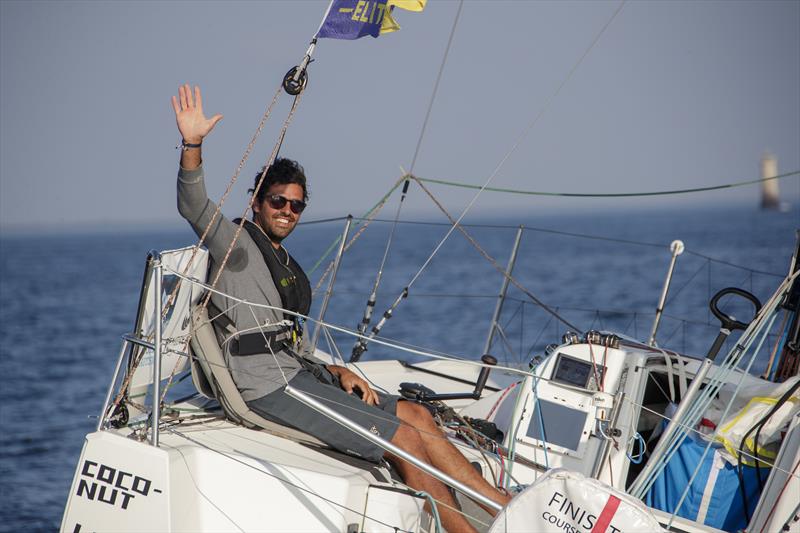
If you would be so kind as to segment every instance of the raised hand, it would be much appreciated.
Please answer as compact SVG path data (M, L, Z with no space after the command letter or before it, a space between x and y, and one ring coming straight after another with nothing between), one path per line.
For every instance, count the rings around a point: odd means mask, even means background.
M207 119L203 112L201 91L198 86L194 86L194 96L189 83L179 87L179 97L172 96L172 104L175 112L178 129L184 141L193 144L199 144L223 117L220 113Z

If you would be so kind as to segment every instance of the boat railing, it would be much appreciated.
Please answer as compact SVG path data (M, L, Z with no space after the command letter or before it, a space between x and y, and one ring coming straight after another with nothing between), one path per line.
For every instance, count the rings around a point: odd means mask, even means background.
M163 252L153 250L149 252L146 260L137 313L133 331L122 336L122 343L97 425L98 431L115 424L115 417L127 421L128 413L127 406L123 405L123 397L127 397L128 403L142 414L150 417L147 421L150 431L149 440L154 446L158 446L158 430L161 419L161 405L164 390L168 389L175 375L188 361L188 350L178 349L173 345L176 341L188 341L190 320L189 309L199 298L203 291L197 283L205 276L207 261L206 252L188 248ZM151 400L149 408L129 400L140 395L147 397L149 392ZM164 375L165 362L176 363L170 374ZM162 390L162 380L169 377L167 385ZM118 395L112 401L116 389Z
M98 431L108 428L121 401L120 395L131 393L131 376L138 372L144 359L145 366L151 362L143 357L144 353L152 354L152 371L147 383L142 383L136 394L150 395L149 410L147 424L150 444L158 447L164 388L161 383L165 378L163 371L165 349L179 360L186 361L191 355L189 350L177 351L164 344L177 339L163 335L164 328L175 330L168 321L186 322L187 318L179 314L171 314L165 307L175 306L172 295L165 301L164 291L169 289L169 284L164 284L165 276L171 277L191 288L190 293L205 294L210 291L219 293L234 301L234 305L241 305L267 308L284 313L292 313L280 307L256 304L224 294L196 278L183 272L174 265L165 265L161 252L151 251L147 257L134 331L122 336L122 343L112 378L108 387L97 426ZM418 357L434 358L456 361L462 364L481 367L478 378L478 384L485 384L488 369L505 367L495 367L496 361L467 361L447 354L435 353L394 343L385 339L375 338L372 342L394 349L404 351ZM324 307L319 318L301 317L315 324L315 330L332 340L330 332L353 336L358 333L324 321ZM514 368L504 368L508 371L526 373ZM326 296L332 295L332 282ZM142 410L145 406L137 404L136 409ZM116 389L118 395L116 400L112 401ZM187 309L183 308L180 313L188 313ZM127 359L125 367L123 378L123 365ZM468 394L474 396L475 390Z
M126 354L130 357L135 348L152 351L153 355L152 379L150 384L151 410L149 421L150 445L158 448L161 419L161 371L163 346L162 329L164 314L162 287L162 280L165 270L160 252L151 251L147 259L142 294L146 297L153 296L153 324L152 341L142 334L142 327L148 307L140 303L135 332L122 336L122 345L111 382L106 395L97 429L99 431L105 429L114 388L120 377L120 373ZM501 510L501 506L436 468L403 451L391 443L362 428L345 416L335 412L287 384L286 392L327 416L385 449L409 462L474 500L497 511ZM196 280L184 276L175 270L169 273L183 278L191 284L200 284L207 290L213 290ZM317 330L328 327L336 327L317 320ZM135 370L129 364L128 375Z
M161 253L155 250L151 250L147 257L139 304L133 333L122 335L122 345L119 353L114 372L107 391L96 429L99 431L105 428L112 396L119 377L123 362L127 354L131 364L135 348L153 351L153 363L152 398L160 398L161 353L162 349L161 327L162 323L160 315L162 308L162 274ZM154 326L155 330L154 339L150 341L142 337L142 325L144 321L145 303L150 287L151 278L154 284ZM160 417L160 402L153 401L151 420L151 442L152 446L158 446ZM134 370L129 363L129 373Z
M671 347L684 353L700 355L707 349L704 340L718 328L703 311L706 294L710 295L723 286L749 286L750 291L763 297L772 292L775 278L782 279L783 274L754 269L712 257L685 247L677 240L667 244L634 241L605 236L574 233L520 225L478 223L460 225L471 244L481 240L496 257L506 255L498 250L499 234L508 235L511 254L507 263L500 266L490 258L503 283L499 294L482 283L471 286L482 290L432 290L417 286L414 291L403 290L397 301L416 300L403 305L414 307L415 313L403 313L404 317L423 316L429 321L434 319L427 310L434 307L420 302L432 299L462 299L466 302L488 302L477 305L495 307L485 336L470 330L467 342L456 347L448 340L437 340L445 353L466 346L475 358L488 352L502 361L523 365L545 350L550 338L558 338L570 331L584 332L596 329L631 336L652 347ZM506 286L511 277L536 289L540 281L530 279L530 269L518 268L519 273L512 272L514 261L524 264L532 259L529 248L519 245L520 237L539 235L539 244L554 239L578 239L589 241L592 250L596 251L591 241L609 242L655 251L660 256L669 251L664 263L665 277L659 283L661 295L653 295L652 306L627 308L610 304L618 299L610 292L591 292L581 299L573 297L581 291L573 291L569 299L549 308L580 328L576 329L559 322L538 302L512 282L517 288ZM337 313L343 309L355 324L361 316L358 311L367 299L359 331L375 330L369 318L382 310L374 309L377 291L359 290L356 284L370 276L371 268L362 262L348 264L338 275L348 287L336 289ZM303 224L337 224L344 221L348 227L343 251L347 252L370 223L405 224L427 227L449 226L445 223L411 220L397 221L374 218L352 218L341 217L307 222ZM336 231L337 236L308 273L319 277L313 291L320 296L331 292L330 274L341 259L341 253L337 253L345 239ZM372 332L350 352L349 347L342 346L343 359L356 362L373 336ZM400 339L420 330L404 321L389 337ZM315 345L324 339L330 340L323 329L313 331ZM394 315L394 304L379 318L381 324ZM655 258L649 253L629 255L652 262ZM436 339L454 338L445 331L438 330ZM323 307L327 313L334 309L332 300L329 308L326 296ZM591 284L591 271L581 285ZM634 258L631 268L640 268ZM344 339L334 334L339 343Z
M162 275L163 273L160 253L154 251L150 253L152 267L154 272L154 293L155 297L154 314L154 344L153 351L154 355L153 364L152 397L151 430L151 443L154 447L158 447L159 441L160 408L161 374L162 330L162 322L161 315L163 306L162 303Z
M141 360L134 355L147 351L152 353L152 374L149 387L151 401L149 417L146 424L149 434L150 445L158 448L161 419L162 379L162 367L165 345L170 339L172 334L162 335L165 315L162 285L165 276L173 276L204 292L219 292L196 278L185 274L171 265L164 266L161 253L153 251L148 255L142 289L143 298L152 298L152 310L140 300L134 333L122 336L122 344L111 383L107 392L97 430L105 429L110 414L109 410L115 385L119 380L126 354L129 362L126 379L136 370L133 366ZM318 319L303 317L315 323L315 331L324 332L332 331L351 336L358 336L358 332L324 322L324 307ZM442 359L455 360L448 357L392 343L376 336L371 341L394 349L398 349L417 355ZM665 461L655 462L639 475L633 492L641 498L648 484L650 473ZM608 451L606 442L595 458L591 474L599 477L599 470ZM233 300L235 305L269 308L277 311L289 312L278 307L256 304L225 295ZM456 485L442 473L430 472L461 492L473 497L469 492ZM767 326L760 328L762 332L759 348L771 326L761 314L757 322ZM739 343L746 343L737 350L744 353L755 338L755 332L748 331L747 342L740 339ZM778 294L787 292L790 282L799 275L796 273L785 280ZM776 295L767 307L774 311L780 303L780 296ZM734 361L741 359L740 355L726 357L726 366L733 367ZM303 398L289 387L287 391L317 409L308 398ZM486 367L491 366L481 362L460 360L461 363ZM529 372L524 372L508 367L497 367L517 372L521 375L530 376ZM338 419L339 415L322 412L347 426L347 422ZM624 400L620 396L613 403L617 410ZM145 326L147 315L152 312L152 324ZM384 441L376 443L395 453ZM610 412L612 427L617 413ZM327 295L332 294L333 274ZM534 401L538 401L538 395L534 389ZM188 354L183 352L180 357L187 358ZM125 389L127 381L120 388ZM752 353L759 352L757 347Z

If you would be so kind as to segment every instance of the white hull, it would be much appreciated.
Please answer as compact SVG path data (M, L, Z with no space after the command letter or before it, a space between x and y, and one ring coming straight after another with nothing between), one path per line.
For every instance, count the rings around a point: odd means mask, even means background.
M365 532L436 531L436 511L428 509L426 497L405 486L386 463L378 466L331 450L317 440L298 431L263 420L262 429L252 429L226 419L217 403L200 394L166 407L155 419L129 398L159 391L147 383L161 354L145 341L144 329L138 339L125 338L155 352L132 376L128 399L133 419L119 423L106 411L96 431L88 435L76 471L61 526L62 533L110 531L176 532L261 531L314 531ZM448 409L433 401L446 426L446 435L491 484L509 488L530 486L522 494L545 490L542 474L562 468L577 485L576 493L587 494L582 510L594 509L596 519L611 500L628 501L630 512L679 532L715 532L713 527L658 511L651 514L641 503L657 476L647 479L648 469L663 467L669 459L660 464L634 447L654 438L668 415L668 403L687 404L693 379L709 369L704 381L708 386L717 379L719 396L710 397L703 414L721 426L738 412L758 420L741 401L726 419L717 400L730 393L751 390L761 403L777 400L777 385L735 370L651 347L629 339L593 332L591 343L574 335L557 347L532 371L494 367L478 400L473 397L481 365L457 360L435 360L411 365L392 360L363 362L350 365L378 388L396 395L401 383L418 383L440 394L461 394L460 399L447 398ZM779 530L787 523L796 528L798 477L796 471L800 453L800 414L794 400L785 403L778 427L790 427L751 523L754 532ZM548 507L566 500L551 497L541 514L554 531L581 531L575 520L593 522L566 504L557 506L561 516ZM489 515L473 505L463 507L474 525L485 532L510 517L501 513L493 525ZM181 315L173 312L165 330L176 339L188 332L189 295ZM500 433L479 438L461 417L494 424ZM164 353L178 362L187 355L166 342ZM700 496L711 498L715 485L708 481ZM737 503L732 499L728 508L714 511L724 519ZM641 482L644 487L636 499L627 495ZM593 502L591 486L605 487ZM118 378L116 374L108 393L107 406ZM525 522L510 528L525 531ZM164 366L156 375L169 377Z
M158 448L106 430L87 435L61 527L63 532L108 531L196 532L201 531L394 531L393 526L415 531L428 529L421 511L424 499L391 490L395 485L386 469L371 468L368 464L354 460L349 464L302 444L261 431L248 429L217 419L193 426L181 424L164 432ZM367 516L379 516L384 524L369 520Z

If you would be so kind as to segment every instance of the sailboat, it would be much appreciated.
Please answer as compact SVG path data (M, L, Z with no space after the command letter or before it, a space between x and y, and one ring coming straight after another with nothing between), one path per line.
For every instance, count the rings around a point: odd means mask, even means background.
M685 453L697 460L706 440L701 431L716 408L718 427L728 428L709 453L719 480L737 470L719 458L730 447L752 472L760 464L762 489L751 492L749 531L777 531L796 516L797 463L800 456L800 418L797 407L798 377L777 384L754 377L736 366L753 351L766 326L797 289L797 266L750 323L737 345L723 363L693 358L604 331L569 335L531 370L440 360L410 364L391 360L350 363L378 387L403 393L436 409L445 421L448 434L489 480L515 487L534 486L547 473L597 480L626 494L644 494L656 519L677 531L713 531L717 529L663 510L665 500L676 506L683 486L669 485L674 465L690 470ZM247 410L230 379L207 317L191 316L208 285L204 282L206 257L196 258L188 272L181 273L195 249L187 248L148 256L136 329L125 337L97 430L87 435L62 523L62 531L217 531L228 530L435 531L435 517L425 510L426 499L405 486L388 465L377 465L333 451L310 435L263 420ZM197 393L153 409L149 407L175 372L174 363L189 368ZM720 499L708 477L688 498ZM735 490L726 503L741 515L743 507ZM474 506L476 524L488 529L491 521ZM178 280L183 280L171 304L163 305ZM684 411L667 416L669 401ZM190 352L182 352L182 340L191 335ZM754 445L751 428L764 428ZM706 502L705 517L720 516L721 510L710 511ZM318 349L315 355L332 361L331 356ZM552 501L557 511L564 500ZM717 406L726 395L732 400Z
M389 343L374 332L349 330L321 317L302 317L315 324L315 339L333 330L374 347L384 345L427 361L411 363L400 360L361 360L357 349L346 364L378 387L424 404L438 417L446 437L456 444L487 480L518 495L493 519L474 503L492 506L473 491L430 466L418 465L450 485L460 498L463 511L477 528L486 531L710 531L744 529L755 532L797 528L800 450L800 399L794 347L783 351L781 364L788 374L780 384L752 376L747 371L781 312L796 324L800 294L800 251L796 252L786 278L764 304L742 289L730 288L716 293L709 304L721 327L705 358L691 357L636 338L608 331L570 332L554 342L542 358L522 367L502 366L489 356L479 362L454 360L423 349ZM264 419L247 407L233 382L213 329L215 318L203 303L208 292L217 290L207 277L208 253L198 245L176 250L152 251L146 259L135 327L123 340L96 429L88 435L76 468L61 526L63 532L118 531L439 531L437 501L407 486L387 463L375 464L335 451L311 435ZM723 312L718 304L723 297L739 297L752 304L752 319L743 322ZM298 96L307 82L304 73L313 52L313 42L303 62L284 76L284 89ZM194 391L184 398L166 399L172 383L183 376L191 379ZM333 262L325 302L330 297L348 234L346 229ZM739 329L742 333L731 351L721 353L726 338ZM339 362L336 356L317 347L315 355L323 361ZM347 417L332 411L328 416L351 428ZM513 283L512 261L503 271L503 279ZM296 397L321 410L312 397ZM255 305L227 294L242 307Z

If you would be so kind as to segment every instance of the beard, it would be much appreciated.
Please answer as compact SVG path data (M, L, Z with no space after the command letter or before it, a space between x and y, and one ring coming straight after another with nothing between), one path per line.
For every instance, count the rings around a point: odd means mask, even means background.
M293 217L288 217L281 215L274 215L271 217L259 217L258 221L259 225L269 238L275 243L280 244L294 229L298 220ZM279 222L278 219L287 219L288 223Z

